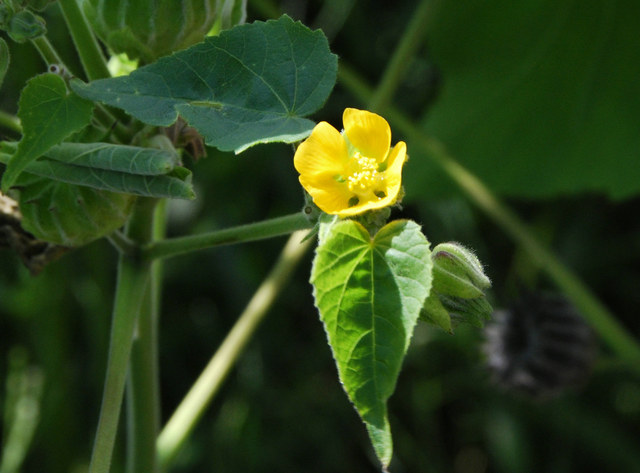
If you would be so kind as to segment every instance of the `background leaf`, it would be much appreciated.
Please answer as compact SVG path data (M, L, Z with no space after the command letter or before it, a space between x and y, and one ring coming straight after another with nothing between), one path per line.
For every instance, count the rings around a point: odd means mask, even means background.
M331 224L324 224L311 275L315 298L338 368L340 379L350 399L366 424L376 453L385 468L389 464L392 453L392 441L387 415L386 402L394 390L399 371L421 309L431 287L431 264L429 244L416 223L403 220L394 221L384 227L372 238L363 226L351 219Z
M640 133L640 96L637 92L637 79L640 75L640 37L637 33L640 4L634 0L577 2L570 0L533 0L506 3L499 0L480 1L437 2L427 36L431 58L440 72L442 86L439 97L425 116L425 129L446 144L451 153L493 189L504 194L528 197L546 197L586 191L603 191L615 198L624 198L640 191ZM448 184L438 169L426 164L408 179L422 192L442 193Z
M18 145L17 151L9 163L2 179L2 188L5 192L13 184L20 173L31 162L73 133L80 130L90 122L93 108L93 103L83 99L68 91L64 80L56 74L47 73L35 77L29 81L23 90L20 97L18 115L21 121L23 129L23 136Z
M240 152L257 143L283 141L288 143L301 140L309 134L314 125L313 121L302 118L314 112L324 103L335 82L338 58L330 52L326 38L321 31L313 31L284 15L278 20L242 25L207 39L202 43L134 71L128 76L99 80L86 84L75 80L71 86L79 95L120 108L144 122L152 125L167 126L175 122L179 114L204 136L206 143L224 151Z

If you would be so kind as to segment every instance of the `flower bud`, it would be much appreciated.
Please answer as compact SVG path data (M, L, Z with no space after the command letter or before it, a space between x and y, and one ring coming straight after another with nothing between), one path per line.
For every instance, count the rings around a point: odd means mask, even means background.
M458 243L450 242L437 245L432 252L433 268L433 290L442 295L466 299L482 297L485 289L491 286L489 278L485 275L481 264L477 257L469 250Z
M477 257L468 249L457 243L450 242L437 245L432 252L433 269L432 274L433 278L431 293L424 306L420 316L423 321L439 326L449 333L460 323L467 323L477 327L482 327L485 321L490 319L493 309L485 297L484 291L492 285L489 278L485 275L481 264Z
M28 10L22 10L11 17L7 30L8 35L15 41L21 43L36 38L45 34L46 32L46 26L44 20L40 17Z
M3 30L7 28L13 13L9 6L4 4L0 3L0 29L4 29Z

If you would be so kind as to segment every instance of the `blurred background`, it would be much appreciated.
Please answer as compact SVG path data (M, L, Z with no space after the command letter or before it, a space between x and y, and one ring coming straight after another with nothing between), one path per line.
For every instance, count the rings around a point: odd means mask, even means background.
M526 0L518 1L432 0L423 26L424 38L406 68L392 103L413 123L446 145L451 154L502 198L598 296L632 335L640 334L640 182L639 3L634 0ZM598 342L576 346L579 353L595 353L594 362L565 389L546 390L552 372L554 389L562 380L562 366L530 373L536 397L512 388L514 383L497 384L487 362L487 353L496 355L481 329L460 325L453 336L421 323L417 329L389 408L396 453L390 471L447 473L640 472L640 375ZM115 275L115 252L105 240L71 252L33 278L9 250L0 250L0 406L4 452L0 472L80 473L87 467L98 416L106 358ZM371 472L379 470L365 430L342 390L308 282L312 254L308 254L249 345L176 463L175 472ZM285 238L208 250L166 261L161 329L160 360L163 418L167 419L210 358L274 262ZM404 207L392 215L417 220L432 243L457 240L474 249L494 282L489 298L496 309L509 310L524 294L558 292L532 260L435 165L408 142ZM208 156L193 164L198 200L170 205L170 235L208 231L295 212L304 204L289 145L273 144L255 147L238 156L208 150ZM272 1L248 1L248 22L287 14L311 27L324 29L343 69L347 68L375 87L421 1L411 0L292 0ZM45 67L31 46L11 43L12 65L0 93L0 109L15 113L20 90L27 79ZM344 107L367 107L340 81L325 107L314 118L340 126ZM44 12L53 42L73 70L81 70L55 4ZM539 360L530 338L515 336L510 342L520 367ZM29 448L20 470L12 469L9 451L20 461L22 448ZM393 143L405 137L393 128ZM121 459L125 445L119 443L116 457ZM539 330L532 339L547 336Z

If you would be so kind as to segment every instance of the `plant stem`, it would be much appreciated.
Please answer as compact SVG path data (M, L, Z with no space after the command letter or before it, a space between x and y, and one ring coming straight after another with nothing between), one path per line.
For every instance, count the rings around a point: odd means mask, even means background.
M623 359L630 363L636 370L640 370L640 347L637 342L619 323L615 317L571 271L566 267L546 248L537 240L524 223L477 178L450 156L443 145L435 139L429 137L398 110L392 107L388 107L383 111L392 124L405 135L412 145L419 148L443 169L446 173L476 205L498 224L510 237L524 248L535 263L539 265L565 294L606 343ZM367 102L373 93L370 87L353 72L342 64L338 74L340 82L362 101Z
M151 265L150 279L145 292L145 297L140 312L136 335L132 349L127 389L128 423L127 473L143 472L154 473L158 471L156 440L160 427L160 404L158 354L158 324L162 279L162 261L154 261ZM152 222L148 222L152 239L163 238L165 226L166 200L161 200L156 207Z
M77 0L59 0L59 4L64 18L73 40L84 70L89 80L94 80L102 78L110 77L106 62L98 43L83 13L78 4Z
M0 110L0 127L2 127L12 131L16 133L22 134L22 129L19 118L14 115L8 113L4 111Z
M64 65L62 60L53 46L45 36L40 36L30 41L34 46L41 56L44 62L49 66L53 64Z
M198 235L166 239L146 245L142 250L144 256L150 259L167 258L181 254L215 246L254 241L274 237L291 233L297 230L308 229L313 226L301 212L290 215L216 231Z
M400 42L396 48L378 85L372 95L367 102L367 108L372 111L376 111L385 108L393 97L394 94L413 58L425 35L425 24L430 16L433 0L422 0L413 14Z
M298 263L310 245L311 239L302 242L308 231L299 231L292 234L271 271L262 283L229 333L200 376L176 410L158 437L157 446L162 469L166 471L209 404L251 337L280 292L288 281Z
M89 473L109 473L110 467L125 386L126 376L138 317L147 289L151 267L150 261L143 258L132 257L121 254L119 258L119 265L109 351L102 405L90 466ZM153 206L154 202L150 199L139 199L128 224L127 235L130 239L139 244L147 243L151 236ZM146 402L154 402L152 398Z

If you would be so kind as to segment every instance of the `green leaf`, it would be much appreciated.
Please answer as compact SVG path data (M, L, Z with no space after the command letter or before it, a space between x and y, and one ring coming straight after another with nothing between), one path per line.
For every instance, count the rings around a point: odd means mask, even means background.
M166 174L177 166L179 161L177 153L165 150L104 143L62 143L61 145L55 146L45 153L47 158L73 165L127 173L129 174L150 175Z
M19 189L18 201L22 218L22 227L39 239L70 247L78 247L110 233L122 226L128 219L135 197L131 195L98 190L87 187L69 185L26 173L19 177L17 184Z
M17 150L7 167L2 179L2 190L6 192L13 184L21 172L33 161L70 135L86 126L91 120L93 104L68 91L64 81L61 77L55 74L47 73L35 77L29 81L23 90L20 97L18 115L21 121L24 133Z
M4 40L0 37L0 86L1 88L6 73L8 69L10 61L10 56L8 46Z
M450 152L495 191L506 195L541 198L590 191L604 192L614 198L625 198L640 192L640 96L636 88L640 75L638 20L640 16L640 3L635 0L577 2L572 0L532 0L513 2L494 0L480 2L465 0L459 2L439 2L434 10L428 33L430 57L440 71L442 86L438 99L425 118L426 131L444 142ZM426 164L407 176L406 189L418 189L422 200L425 192L444 192L449 182L435 166Z
M175 167L167 174L159 174L157 167L162 168L166 163L161 162L171 154L164 151L128 146L121 146L98 143L88 144L65 143L47 151L46 156L36 161L29 163L24 172L60 182L103 190L149 197L166 198L193 199L195 195L191 183L191 173L187 168ZM4 152L12 147L6 143L0 143L0 162L5 162L10 155ZM127 156L132 160L142 158L136 165L126 166ZM73 150L82 150L86 153L76 160L74 159ZM159 161L149 162L149 157L161 157ZM109 167L125 169L124 171L108 170ZM112 160L100 160L100 158L114 157ZM136 175L132 172L144 171ZM57 159L48 159L50 155ZM92 148L94 152L86 152ZM93 163L96 167L88 167ZM83 164L77 166L78 161ZM156 170L154 174L149 173Z
M72 88L81 96L123 109L143 122L158 126L168 126L175 122L179 114L203 135L207 144L224 151L234 151L238 153L255 144L275 141L294 142L306 138L315 123L303 117L313 113L323 105L335 82L337 67L337 57L330 53L327 40L321 31L313 31L284 15L280 19L237 26L190 48L138 69L127 76L99 80L86 84L77 80L72 82Z
M385 226L372 238L362 225L351 219L321 224L319 244L313 264L311 279L314 289L314 295L338 369L340 379L350 399L366 425L377 456L386 469L392 457L392 441L387 415L386 402L393 392L407 348L422 306L430 291L432 266L428 242L415 222L403 220L393 221Z

